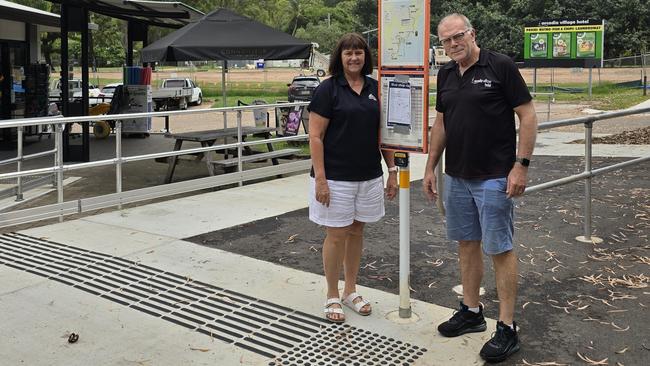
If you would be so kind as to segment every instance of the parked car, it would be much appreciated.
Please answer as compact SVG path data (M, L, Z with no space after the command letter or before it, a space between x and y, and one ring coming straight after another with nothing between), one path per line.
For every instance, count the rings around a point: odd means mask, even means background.
M171 78L163 80L162 84L159 90L166 89L191 89L191 95L188 99L189 104L198 105L202 104L202 92L201 88L196 85L191 79L187 78Z
M69 88L73 93L73 98L81 98L82 94L82 81L79 79L72 79L68 82ZM61 95L61 80L57 79L52 81L50 85L49 96L52 97L59 98ZM98 97L101 92L99 88L90 83L88 85L89 97L94 98Z
M100 91L99 98L106 98L108 102L112 98L115 91L116 87L122 85L122 83L112 83L104 86Z
M294 77L291 83L287 84L288 88L288 98L289 102L300 101L310 101L316 88L320 83L320 79L316 76L301 76L303 75Z

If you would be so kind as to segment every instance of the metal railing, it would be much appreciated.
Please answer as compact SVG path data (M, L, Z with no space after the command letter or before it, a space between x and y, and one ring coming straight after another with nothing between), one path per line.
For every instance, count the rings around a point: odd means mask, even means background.
M14 211L0 214L0 228L58 216L61 222L64 216L102 208L117 206L119 210L125 204L236 183L241 185L246 181L308 170L311 166L310 159L253 169L244 171L242 160L243 147L289 141L308 140L307 134L244 142L242 135L242 112L268 108L308 105L308 102L297 102L194 110L136 113L110 115L110 119L115 121L115 157L96 161L63 165L63 125L70 123L87 123L105 120L107 115L72 117L48 117L0 121L0 128L22 128L35 125L54 125L55 141L55 149L28 156L32 158L41 157L55 152L55 163L51 167L23 170L21 163L26 157L19 158L22 154L22 135L18 140L18 157L4 161L5 164L16 162L18 167L16 172L0 174L0 180L9 179L18 179L19 185L23 177L54 173L57 192L57 203L39 207ZM224 113L224 128L227 124L225 117L228 112L236 112L237 142L211 146L132 156L123 156L122 145L122 120L149 117L165 117L189 114L212 113ZM237 168L235 172L180 182L122 192L122 165L126 163L191 154L206 153L237 148ZM106 195L64 202L63 177L65 172L111 165L116 165L115 193Z
M306 105L306 102L289 104L285 103L185 111L138 113L118 115L111 115L111 119L116 120L116 158L84 163L64 165L62 154L62 126L66 123L78 122L85 123L105 119L106 116L55 118L37 118L0 122L0 128L11 127L19 128L31 125L54 124L56 137L55 141L56 163L51 167L0 174L0 179L16 178L44 174L55 174L57 183L57 204L0 214L0 227L9 226L58 216L62 220L63 216L113 206L120 208L124 204L235 183L241 184L245 181L306 170L311 166L311 160L306 160L244 171L241 159L243 147L254 145L307 139L307 135L301 135L246 142L242 141L242 111L265 108L285 107L291 105ZM234 110L237 114L238 139L236 143L150 154L124 157L122 153L121 140L121 120L146 117L159 117L195 113L229 112ZM236 147L238 154L237 172L203 178L122 192L122 165L126 163L151 159L198 153L207 153ZM584 214L584 234L579 240L591 242L599 238L592 237L591 208L591 178L615 170L645 162L650 160L650 155L596 169L592 169L592 131L594 122L625 116L650 112L650 108L623 110L592 116L547 122L539 125L539 130L579 124L585 124L585 167L582 173L539 184L526 189L525 194L529 194L581 180L585 180ZM116 165L116 193L66 202L63 201L63 172L108 165ZM439 186L440 198L443 186Z
M551 111L551 104L555 102L555 93L554 93L532 92L530 93L533 98L540 96L541 97L546 97L547 99L547 104L546 102L547 107L546 111L536 111L537 114L544 113L546 113L546 122L550 121Z
M594 116L566 119L538 124L538 130L542 130L565 126L580 124L584 124L585 130L585 163L584 172L546 182L526 188L524 194L526 195L574 182L581 180L585 180L584 204L583 210L584 224L584 235L575 238L579 241L591 243L596 243L602 241L602 239L592 236L592 226L591 217L592 209L591 205L592 199L591 182L591 178L609 172L645 162L650 160L650 155L644 156L608 166L595 169L592 168L592 137L593 123L598 121L637 114L650 113L650 108L640 108L636 109L629 109L605 113ZM437 179L438 198L435 203L440 210L444 215L445 209L442 200L444 187L443 179ZM436 177L442 177L443 171L444 160L442 158L435 168Z
M56 149L53 149L27 155L23 155L23 149L24 127L17 127L17 140L19 141L17 144L17 157L0 161L0 166L16 163L18 172L22 171L23 162L40 158L46 156L56 154ZM42 177L33 181L26 188L22 177L17 177L15 188L12 195L16 195L16 202L23 200L23 190L28 187L37 186L39 182L47 181L51 181L54 186L56 183L53 173L51 177Z
M584 203L583 211L584 223L584 235L577 237L577 240L585 242L596 242L602 239L592 236L592 209L591 205L592 201L592 183L591 178L612 171L644 162L650 161L650 155L637 158L597 169L592 169L592 151L593 123L599 121L636 114L646 113L650 113L650 108L643 108L641 109L630 109L600 114L600 115L568 119L560 120L551 122L543 123L538 126L539 130L549 129L557 127L580 124L584 124L585 166L582 173L569 176L536 185L535 186L527 187L524 194L529 194L581 180L585 180Z

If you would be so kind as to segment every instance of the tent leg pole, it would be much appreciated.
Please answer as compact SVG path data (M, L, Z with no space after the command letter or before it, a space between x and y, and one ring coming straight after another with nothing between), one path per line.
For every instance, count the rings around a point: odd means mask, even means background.
M226 96L226 76L227 60L223 60L222 63L222 93L223 103L223 107L227 107Z
M226 76L227 60L223 60L222 63L222 90L223 108L227 107L226 94ZM224 129L228 128L227 127L227 114L224 110L223 115L223 119ZM227 139L225 136L224 139L223 143L227 145ZM226 151L226 155L223 156L227 156L227 149Z

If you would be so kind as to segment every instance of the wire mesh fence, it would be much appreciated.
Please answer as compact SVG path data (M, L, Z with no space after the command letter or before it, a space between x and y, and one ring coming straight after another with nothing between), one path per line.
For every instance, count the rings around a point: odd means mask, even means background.
M640 68L642 71L642 77L648 75L648 69L650 66L650 53L643 54L637 55L632 56L607 59L603 61L603 68Z

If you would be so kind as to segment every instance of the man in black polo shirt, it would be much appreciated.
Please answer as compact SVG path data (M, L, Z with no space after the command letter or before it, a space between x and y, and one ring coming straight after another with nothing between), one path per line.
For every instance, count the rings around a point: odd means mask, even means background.
M439 325L438 330L444 336L453 337L472 332L481 332L486 330L483 308L479 301L479 290L483 274L482 251L491 257L494 265L499 303L499 319L494 337L484 345L479 355L489 362L500 362L520 349L516 324L513 320L517 286L517 259L513 249L513 198L524 194L528 167L535 143L537 122L531 96L514 62L505 55L479 48L475 39L476 33L468 19L460 14L452 14L442 19L438 25L438 36L447 54L452 60L439 71L437 79L436 119L430 134L430 149L423 182L425 194L431 200L437 197L436 180L433 170L442 153L446 149L444 198L446 213L448 239L459 242L460 271L463 288L463 300L458 311L447 321ZM520 122L518 147L516 142L515 112Z

